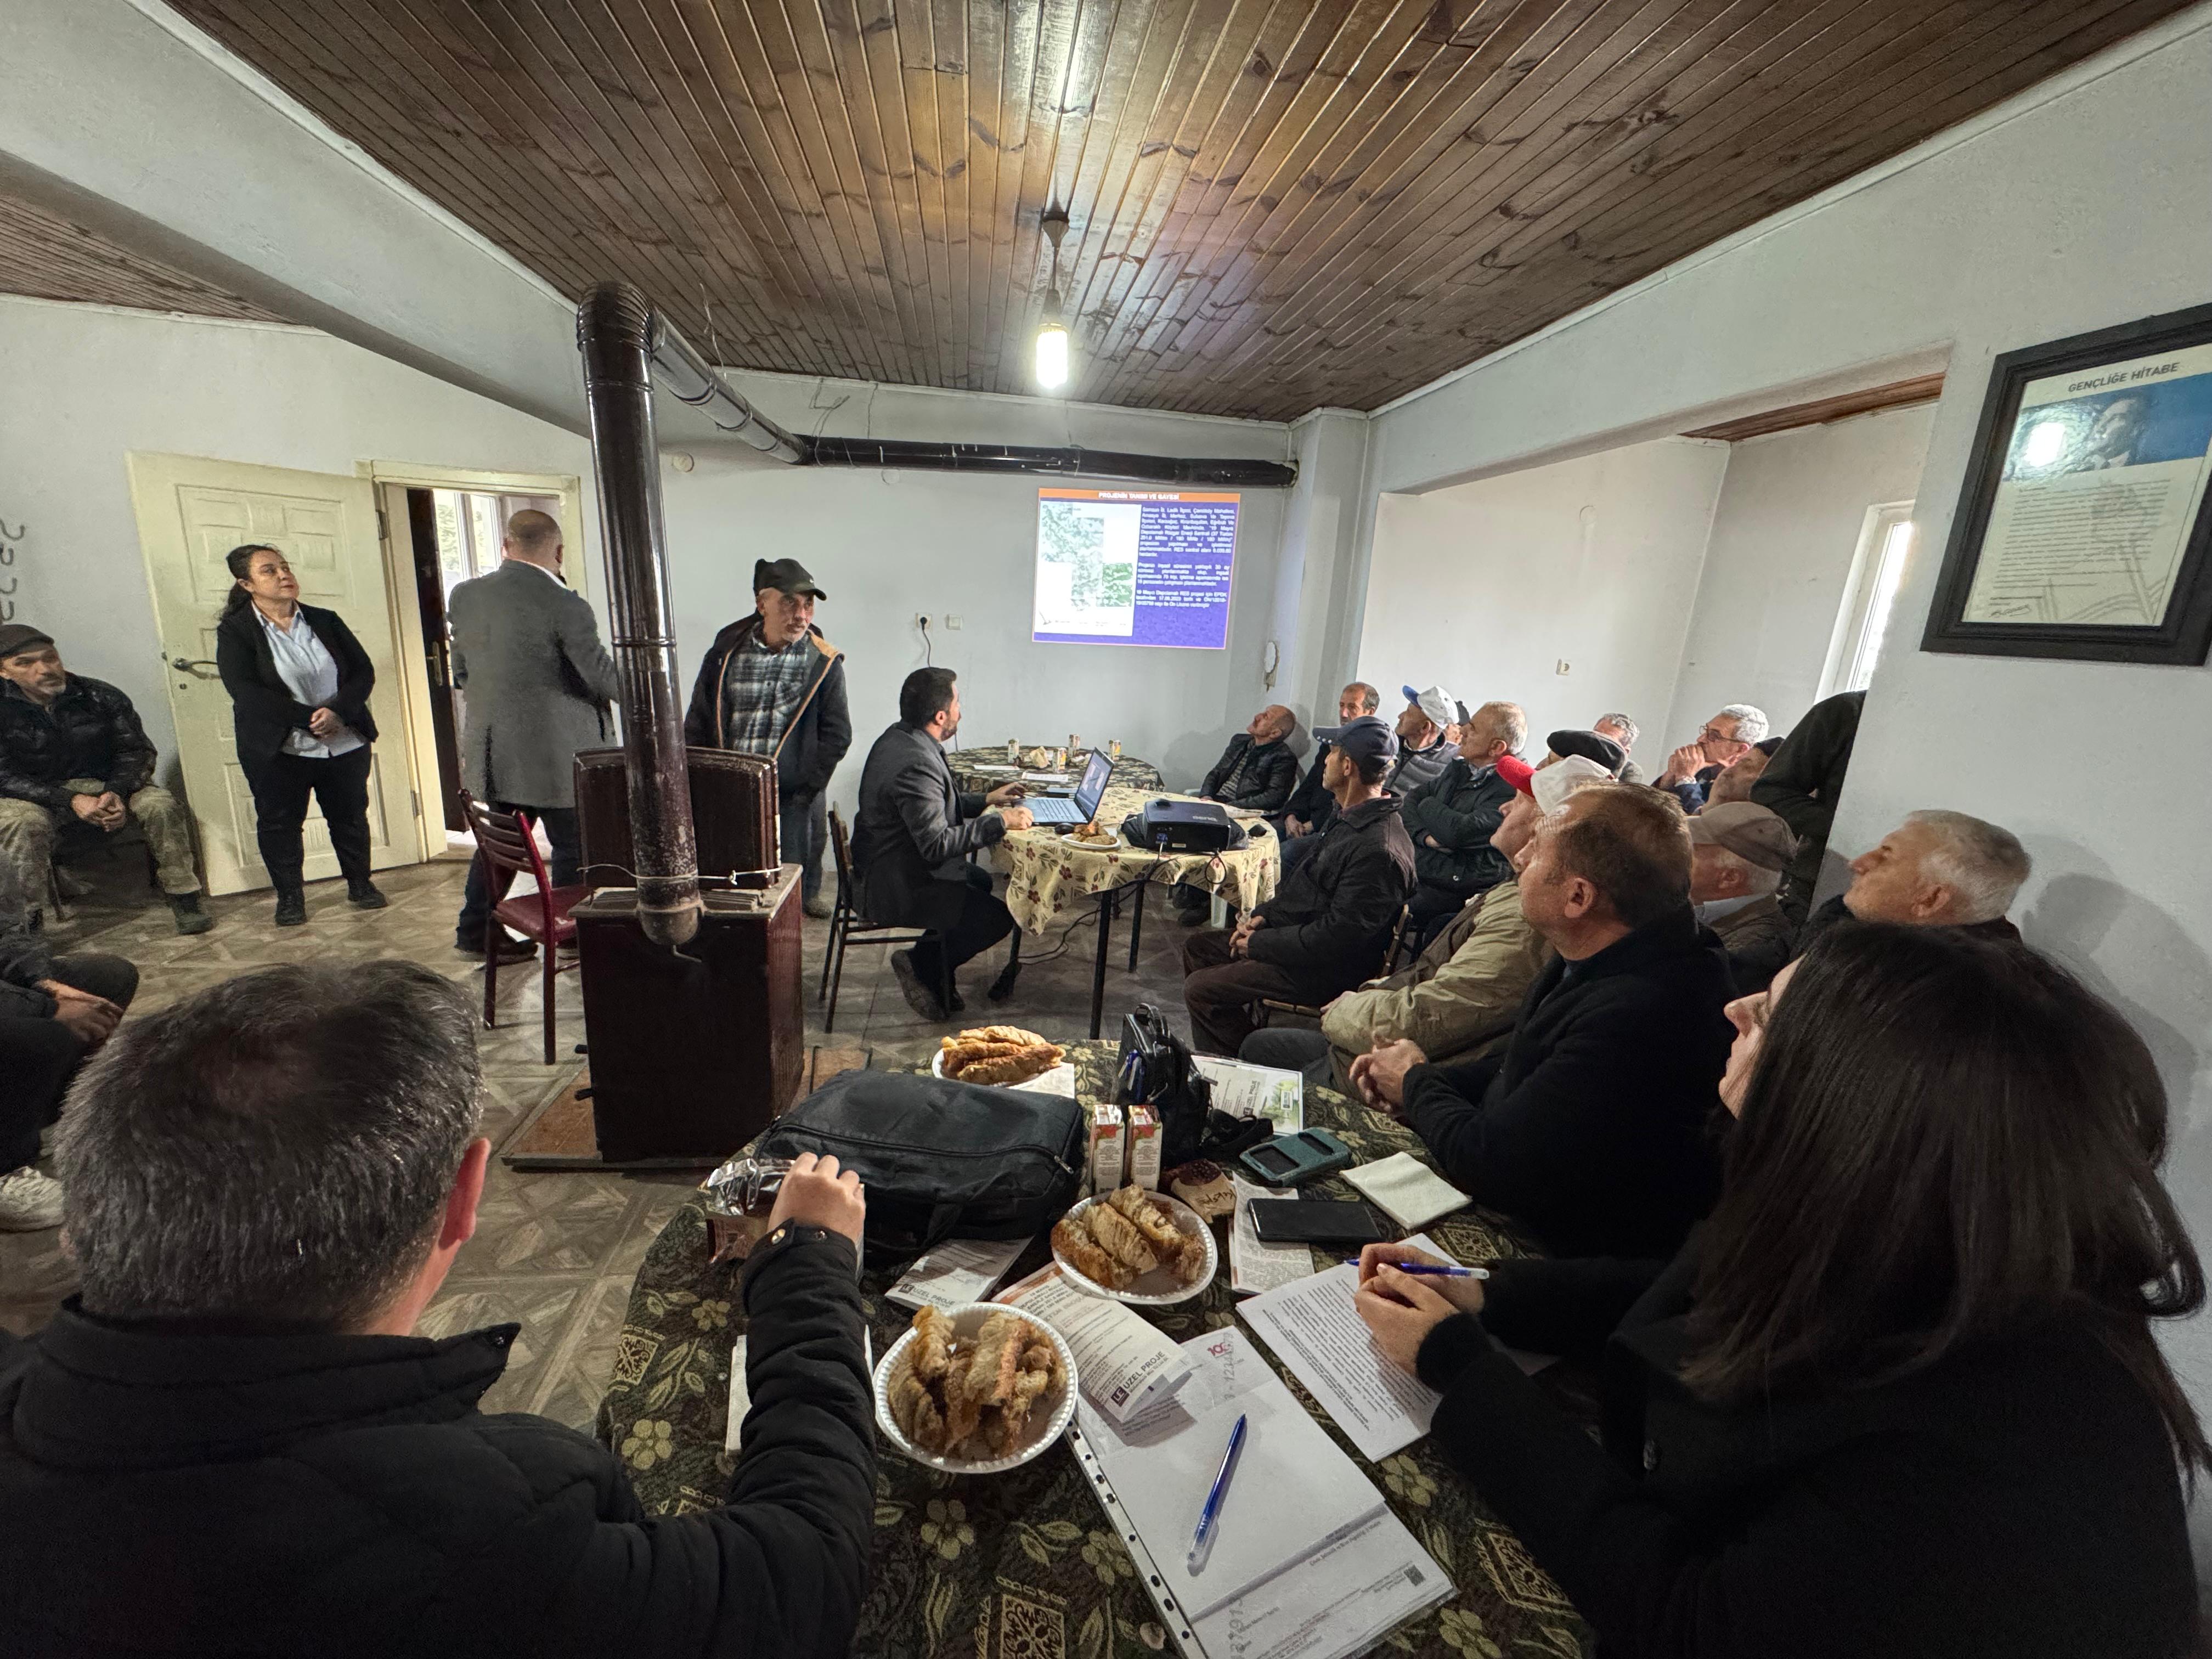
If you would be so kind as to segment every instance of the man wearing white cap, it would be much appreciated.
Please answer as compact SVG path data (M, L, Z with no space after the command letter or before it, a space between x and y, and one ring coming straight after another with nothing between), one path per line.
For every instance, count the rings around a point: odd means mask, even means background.
M1713 804L1689 820L1692 859L1691 896L1699 922L1713 930L1726 951L1735 994L1741 998L1761 992L1792 956L1796 929L1780 907L1775 894L1796 851L1796 838L1781 818L1769 809L1745 800Z
M1400 752L1385 785L1386 791L1403 800L1418 788L1442 775L1457 753L1445 730L1458 722L1460 704L1446 689L1435 685L1417 692L1411 685L1401 688L1408 703L1395 724Z

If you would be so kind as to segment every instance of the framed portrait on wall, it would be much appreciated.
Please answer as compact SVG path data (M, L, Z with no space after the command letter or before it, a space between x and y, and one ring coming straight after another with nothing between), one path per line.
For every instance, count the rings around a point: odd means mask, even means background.
M2181 665L2203 664L2212 637L2212 305L2009 352L1996 358L1922 646L1928 651Z

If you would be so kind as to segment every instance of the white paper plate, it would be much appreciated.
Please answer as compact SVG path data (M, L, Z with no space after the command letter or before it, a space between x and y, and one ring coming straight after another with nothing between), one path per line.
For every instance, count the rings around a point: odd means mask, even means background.
M1212 1229L1194 1209L1166 1193L1152 1193L1149 1196L1165 1211L1182 1233L1202 1237L1206 1255L1201 1273L1190 1285L1181 1284L1171 1269L1164 1266L1139 1277L1131 1289L1117 1290L1101 1284L1081 1273L1054 1244L1054 1256L1062 1272L1079 1287L1099 1296L1136 1305L1168 1305L1188 1300L1203 1291L1211 1283L1218 1267L1218 1249ZM1107 1202L1103 1196L1084 1200L1067 1212L1069 1219L1078 1218L1092 1206Z
M1035 1459L1064 1434L1073 1417L1079 1382L1073 1354L1058 1332L1045 1322L1024 1311L998 1304L974 1302L945 1310L957 1336L972 1337L991 1313L1012 1313L1048 1338L1059 1354L1060 1380L1033 1405L1028 1422L1029 1434L1015 1452L997 1459L971 1461L927 1452L911 1443L895 1422L890 1408L890 1380L916 1335L911 1326L879 1360L873 1376L877 1425L893 1446L911 1461L938 1470L959 1474L992 1474L1013 1469Z
M1018 1091L1034 1091L1073 1099L1075 1074L1073 1063L1063 1060L1060 1064L1032 1079L1014 1085L978 1085L971 1086L994 1086ZM940 1048L932 1055L931 1075L942 1079L945 1075L942 1067L945 1051Z

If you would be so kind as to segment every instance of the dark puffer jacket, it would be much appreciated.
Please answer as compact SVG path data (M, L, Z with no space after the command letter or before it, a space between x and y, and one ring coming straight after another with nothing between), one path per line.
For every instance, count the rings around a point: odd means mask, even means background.
M1266 924L1250 935L1249 958L1299 974L1337 981L1342 989L1359 983L1378 971L1399 915L1415 887L1413 847L1401 822L1397 799L1385 794L1340 812L1319 836L1316 849L1287 876L1277 895L1254 911Z
M1198 792L1200 796L1240 810L1265 814L1280 811L1299 781L1296 758L1281 741L1258 746L1249 732L1234 736L1214 767L1207 773Z
M532 1415L482 1415L477 1403L505 1365L517 1328L508 1325L436 1341L412 1338L161 1331L100 1321L69 1306L32 1342L0 1338L0 1651L17 1659L285 1655L597 1656L826 1659L846 1654L865 1592L877 1469L854 1250L849 1240L799 1228L747 1265L750 1414L724 1506L681 1516L647 1517L614 1454L585 1436Z
M1401 809L1405 826L1414 845L1419 880L1464 897L1487 890L1511 874L1510 861L1489 843L1516 792L1492 765L1476 768L1463 757L1455 758L1438 778L1412 791Z
M65 785L72 779L99 780L124 799L151 781L157 755L129 697L113 684L72 673L53 703L41 708L12 683L0 683L0 795L27 800L56 811L68 811L73 793Z

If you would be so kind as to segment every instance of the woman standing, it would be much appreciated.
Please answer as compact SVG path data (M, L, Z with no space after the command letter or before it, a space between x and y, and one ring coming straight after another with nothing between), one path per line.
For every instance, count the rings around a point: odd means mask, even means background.
M230 550L226 563L236 580L217 627L217 661L222 680L234 699L237 755L256 801L258 852L276 888L277 926L305 924L302 830L311 793L319 805L353 904L364 909L382 908L387 902L371 880L368 798L370 748L377 730L368 707L375 677L367 653L336 612L300 604L298 583L281 551L249 544Z
M1823 937L1765 993L1729 1006L1738 1035L1719 1093L1732 1115L1721 1199L1674 1261L1492 1261L1489 1281L1408 1277L1389 1264L1419 1254L1401 1244L1367 1247L1357 1305L1383 1350L1440 1391L1435 1442L1595 1626L1601 1655L2002 1659L2105 1654L2162 1659L2192 1652L2197 1601L2183 1498L2184 1476L2212 1464L2200 1423L2154 1340L2150 1322L2196 1312L2206 1292L2198 1259L2157 1170L2166 1146L2167 1101L2149 1052L2118 1013L2033 951L1946 927L1849 927ZM1603 1449L1541 1395L1498 1343L1592 1360L1603 1377Z

